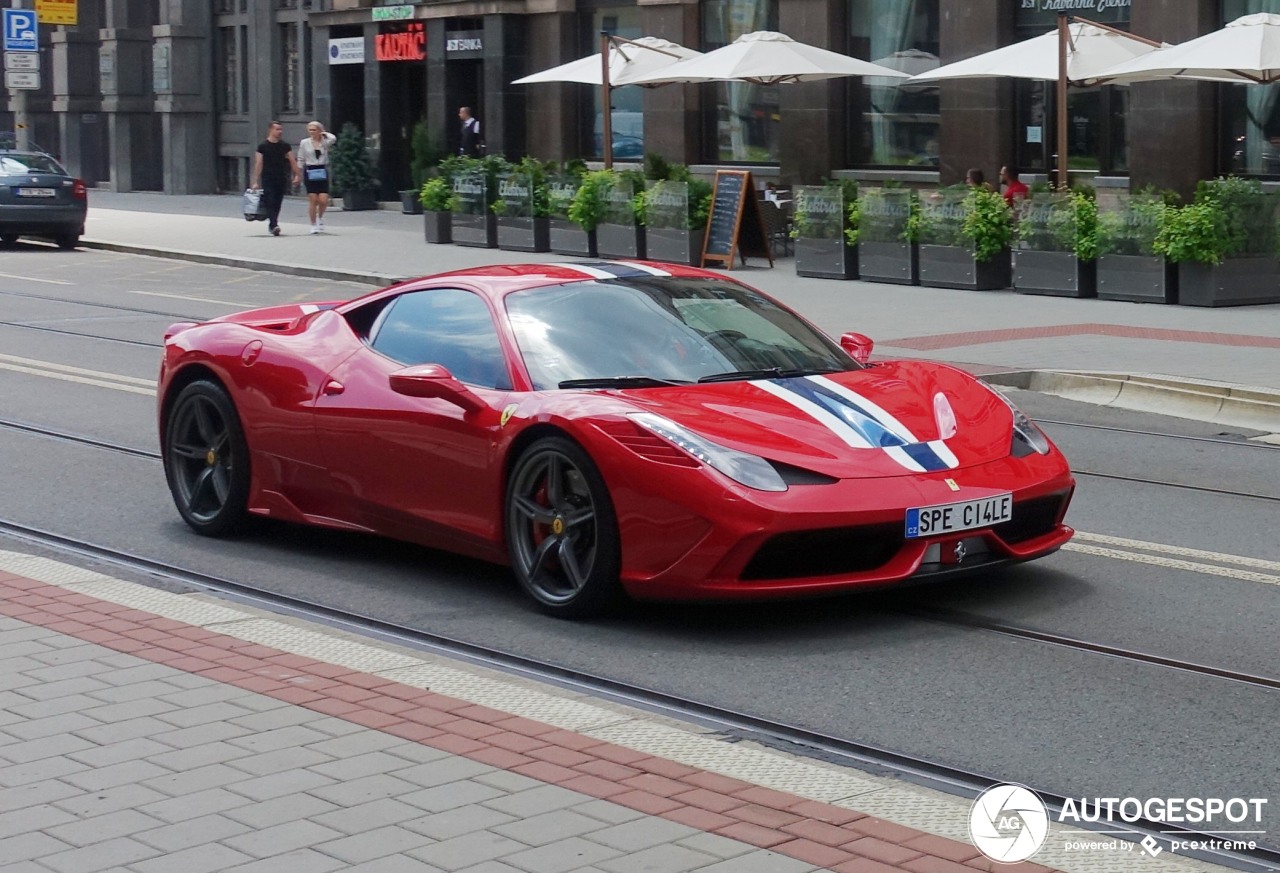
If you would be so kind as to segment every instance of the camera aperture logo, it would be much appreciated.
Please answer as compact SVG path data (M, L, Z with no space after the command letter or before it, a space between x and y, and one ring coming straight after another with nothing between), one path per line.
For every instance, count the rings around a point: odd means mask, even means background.
M975 846L988 858L999 863L1017 863L1028 859L1038 851L1046 840L1049 829L1049 816L1045 805L1033 791L1021 785L1001 784L988 789L979 796L972 807L969 820L970 836Z

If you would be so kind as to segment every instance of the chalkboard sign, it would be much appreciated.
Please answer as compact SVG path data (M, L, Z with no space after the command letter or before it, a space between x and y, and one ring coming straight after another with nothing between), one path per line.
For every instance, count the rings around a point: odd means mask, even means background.
M709 261L723 262L727 269L732 269L735 250L745 265L748 255L768 258L771 267L773 263L750 171L717 170L702 257L702 267Z

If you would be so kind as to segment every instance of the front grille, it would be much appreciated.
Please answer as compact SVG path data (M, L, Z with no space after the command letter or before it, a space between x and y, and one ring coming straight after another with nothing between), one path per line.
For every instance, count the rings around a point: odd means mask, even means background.
M1054 494L1014 503L1011 520L996 525L991 529L1006 543L1015 544L1044 535L1052 531L1058 522L1067 492L1060 492Z
M797 578L836 575L870 571L882 566L890 560L904 544L903 527L897 523L856 527L792 532L775 535L763 544L739 577L744 581Z

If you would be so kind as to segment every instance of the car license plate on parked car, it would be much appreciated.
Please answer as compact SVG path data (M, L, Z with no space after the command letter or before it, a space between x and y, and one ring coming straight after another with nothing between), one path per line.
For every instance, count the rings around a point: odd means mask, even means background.
M55 196L55 191L53 188L41 187L25 187L17 189L17 194L21 197L44 198L51 198Z
M1010 492L989 497L961 502L908 509L906 515L906 538L915 538L940 535L952 532L991 526L1012 519L1012 496Z

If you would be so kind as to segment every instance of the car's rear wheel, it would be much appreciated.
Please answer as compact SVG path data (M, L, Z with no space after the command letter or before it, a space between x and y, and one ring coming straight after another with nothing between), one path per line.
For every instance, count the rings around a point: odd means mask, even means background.
M248 450L237 410L223 387L213 381L201 380L184 387L174 402L168 417L162 450L166 476L176 506L183 519L198 533L209 536L220 536L232 533L243 526L248 516L247 507L250 479Z
M17 242L19 238L19 234L6 232L4 233L0 233L0 243L7 245L11 245Z
M545 612L564 618L581 618L601 613L620 601L620 544L616 518L609 492L594 462L580 446L565 437L553 436L535 441L516 461L508 481L506 508L506 537L513 569L522 587Z
M64 250L71 250L75 249L79 241L79 233L68 233L55 236L55 242L58 248Z

